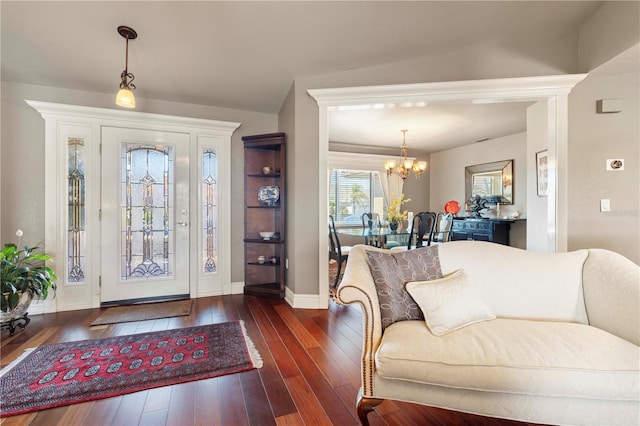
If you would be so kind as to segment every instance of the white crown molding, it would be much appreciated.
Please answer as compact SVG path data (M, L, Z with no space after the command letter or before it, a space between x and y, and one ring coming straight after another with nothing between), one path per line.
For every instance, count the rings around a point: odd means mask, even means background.
M306 91L320 104L328 104L332 106L347 105L357 105L371 103L407 102L421 102L455 100L473 100L479 102L503 102L533 100L560 94L567 94L579 82L585 78L587 74L569 74L567 75L544 76L449 82L441 82L337 88L311 89Z
M89 120L99 120L104 123L110 121L122 123L139 123L143 122L150 125L168 127L186 127L210 131L212 130L230 134L242 123L186 117L134 111L63 104L29 100L25 101L46 119L54 116L59 117L69 116L76 120L83 118Z

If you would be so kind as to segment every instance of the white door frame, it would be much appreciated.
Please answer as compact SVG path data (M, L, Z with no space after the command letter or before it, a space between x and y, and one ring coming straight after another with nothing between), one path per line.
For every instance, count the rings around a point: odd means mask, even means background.
M317 102L319 111L319 141L318 146L319 170L319 211L319 291L321 298L328 304L328 294L328 253L326 249L328 245L328 235L326 231L326 218L328 214L327 199L328 192L326 175L329 143L328 136L328 110L340 106L373 105L382 105L392 103L413 103L420 102L435 103L443 101L460 101L492 103L532 101L544 101L550 106L549 111L548 135L549 183L547 226L548 252L567 251L567 222L568 112L568 94L576 84L585 78L587 74L564 75L496 79L354 87L317 89L311 89L307 91Z
M26 100L28 104L42 115L45 121L45 206L45 246L47 253L53 258L59 281L55 299L45 301L41 312L49 312L100 307L100 225L99 218L100 152L101 130L103 126L188 133L193 166L190 172L190 186L195 193L190 199L191 223L199 223L197 189L199 185L197 161L199 150L202 146L215 147L218 153L219 202L220 210L218 240L219 253L224 253L226 257L220 258L216 275L223 287L214 289L210 281L198 270L199 226L192 226L190 230L190 249L192 254L190 264L191 277L190 296L195 297L231 293L230 231L231 227L231 146L231 134L241 125L239 123L102 108L90 107ZM66 146L67 137L82 137L87 145L87 166L89 170L85 179L87 188L99 188L89 193L85 204L87 223L86 228L87 252L86 279L84 283L72 283L67 281L66 254L66 202L67 197L66 178L67 171Z

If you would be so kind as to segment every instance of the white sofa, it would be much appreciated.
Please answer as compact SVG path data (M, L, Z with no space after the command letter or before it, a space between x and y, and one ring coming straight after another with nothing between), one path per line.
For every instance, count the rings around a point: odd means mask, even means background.
M556 424L639 425L640 418L640 267L619 254L600 249L581 250L567 253L536 253L492 243L469 241L457 241L439 245L437 249L442 275L446 276L459 269L463 270L482 300L497 318L478 322L440 336L432 334L423 319L394 322L383 330L379 300L366 251L385 252L362 244L351 250L344 276L335 299L342 304L360 303L363 314L362 386L358 400L358 414L363 425L367 425L367 414L385 399L405 401L481 415L537 423Z

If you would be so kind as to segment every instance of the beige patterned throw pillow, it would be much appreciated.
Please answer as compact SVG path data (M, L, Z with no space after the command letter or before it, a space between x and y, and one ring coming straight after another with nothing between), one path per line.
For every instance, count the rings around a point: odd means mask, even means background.
M405 288L405 283L416 281L434 280L442 277L441 269L438 254L438 246L430 246L408 251L388 252L368 251L367 253L370 269L375 283L380 305L383 329L397 321L410 320L424 320L421 310Z

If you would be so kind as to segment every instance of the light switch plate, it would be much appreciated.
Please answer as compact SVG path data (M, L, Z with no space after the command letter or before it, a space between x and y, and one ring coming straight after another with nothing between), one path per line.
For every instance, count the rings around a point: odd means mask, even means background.
M600 202L600 211L603 212L609 212L610 210L610 199L601 199Z

